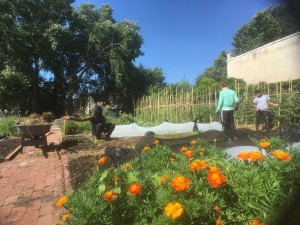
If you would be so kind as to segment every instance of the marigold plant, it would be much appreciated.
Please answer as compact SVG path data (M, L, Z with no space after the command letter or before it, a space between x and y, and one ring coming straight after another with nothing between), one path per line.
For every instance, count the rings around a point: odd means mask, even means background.
M140 184L136 183L133 184L132 183L128 189L128 192L133 196L135 196L141 192L141 188Z
M160 143L160 142L157 138L153 143L155 145L161 144Z
M98 164L101 166L105 164L108 159L108 157L102 157L98 160Z
M129 168L130 168L132 164L130 163L125 163L123 166L123 167L128 169Z
M109 201L113 201L117 195L118 194L114 191L109 191L105 193L103 197L105 199L103 200Z
M170 175L168 174L164 174L160 179L160 180L161 183L165 183L169 181L170 177Z
M237 156L237 158L239 158L245 161L249 159L249 153L247 152L240 152Z
M261 140L259 144L260 147L266 149L270 146L270 142L269 142L266 140Z
M62 217L63 222L64 221L68 221L66 220L72 215L69 213L64 213Z
M221 218L219 217L216 221L216 225L224 225L222 222Z
M193 151L189 150L190 151L186 151L184 154L186 158L191 158L193 155L194 154Z
M179 191L183 191L189 188L190 181L189 178L186 178L180 175L180 176L175 177L172 181L171 186L172 186L174 190Z
M280 160L284 161L286 162L290 160L291 158L290 154L282 151L274 151L270 153L272 154L270 155L272 155Z
M190 143L190 145L195 145L199 143L195 140L192 140Z
M266 225L263 223L258 220L254 220L248 225Z
M201 160L197 159L193 161L188 165L192 171L194 171L208 168L209 165L203 160Z
M181 151L183 151L184 152L190 150L186 147L184 145L181 149Z
M143 152L151 150L150 149L150 147L149 146L145 146L142 150Z
M207 178L209 183L210 183L213 188L217 188L222 185L226 183L227 183L227 182L224 176L220 171L218 168L213 167L213 169L210 169L208 176L208 178Z
M56 205L57 207L61 207L68 201L68 197L66 196L61 197L57 202Z
M204 152L205 150L205 148L201 147L197 150L199 150L199 152Z
M174 220L178 219L181 215L183 212L183 208L180 203L176 202L172 202L174 203L167 203L166 207L165 208L165 212L167 216L172 218Z
M248 157L249 155L249 159L250 159L254 162L264 160L265 157L264 156L261 152L254 151L250 151L252 152L249 152Z

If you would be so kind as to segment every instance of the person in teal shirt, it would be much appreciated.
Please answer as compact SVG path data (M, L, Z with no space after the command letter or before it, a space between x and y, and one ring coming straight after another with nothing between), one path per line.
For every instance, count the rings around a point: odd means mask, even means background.
M228 88L228 85L225 83L221 83L219 87L221 88L221 90L218 101L217 109L217 113L221 112L220 113L221 117L221 121L224 129L225 134L229 141L231 141L231 139L236 140L237 140L236 133L236 131L234 121L234 109L239 100L236 94L236 92Z

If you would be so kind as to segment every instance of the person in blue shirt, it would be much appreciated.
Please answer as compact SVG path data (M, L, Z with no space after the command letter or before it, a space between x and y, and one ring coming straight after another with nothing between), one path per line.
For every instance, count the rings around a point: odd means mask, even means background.
M217 113L221 113L221 120L224 130L225 134L229 141L232 139L237 141L236 132L234 121L234 109L239 100L236 94L236 92L228 88L228 86L226 83L222 83L218 86L222 89L221 90L218 101L217 109Z

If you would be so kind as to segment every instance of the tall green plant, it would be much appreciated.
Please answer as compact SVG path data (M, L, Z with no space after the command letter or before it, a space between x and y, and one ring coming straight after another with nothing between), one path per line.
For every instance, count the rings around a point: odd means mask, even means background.
M0 121L0 133L1 137L3 135L10 135L16 133L16 129L15 126L17 119L17 117L13 116L8 116L10 117L1 118Z

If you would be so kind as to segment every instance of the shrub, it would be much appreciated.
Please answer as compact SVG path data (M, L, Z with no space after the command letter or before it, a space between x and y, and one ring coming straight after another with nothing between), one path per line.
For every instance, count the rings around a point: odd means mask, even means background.
M0 119L0 133L1 137L3 135L10 135L16 133L16 129L15 125L17 120L17 117L11 116L7 117L5 117Z
M274 224L285 210L291 205L295 193L299 192L299 182L300 157L298 152L291 150L287 153L291 156L289 160L284 161L275 156L270 148L268 154L260 161L251 161L231 158L223 151L199 139L190 145L184 146L175 153L165 146L156 143L125 165L114 168L109 165L110 159L106 160L97 167L93 175L85 185L77 191L68 194L68 201L63 205L71 215L68 219L68 224L200 224L228 224L235 225L255 223L257 221L268 224Z

